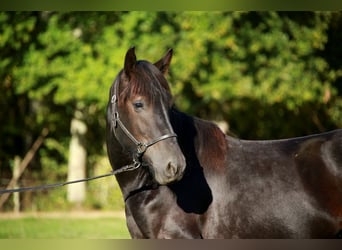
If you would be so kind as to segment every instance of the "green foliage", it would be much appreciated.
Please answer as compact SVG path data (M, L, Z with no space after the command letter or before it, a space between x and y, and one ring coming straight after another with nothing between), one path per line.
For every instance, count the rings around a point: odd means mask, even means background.
M0 169L7 176L10 168L8 163L16 155L23 156L43 127L48 127L50 134L33 165L37 177L52 181L65 179L70 131L70 121L75 110L80 110L88 126L87 132L89 163L88 174L96 174L100 166L110 166L100 160L105 153L104 141L105 131L105 111L110 85L123 64L124 55L128 48L135 45L139 59L158 60L168 48L174 48L174 53L169 78L177 106L183 111L207 119L223 120L228 121L233 132L242 138L265 139L304 135L342 127L342 70L341 66L342 16L340 12L75 12L0 12L0 96L2 129L0 135L2 141L0 153ZM121 208L120 194L113 191L119 189L108 182L106 188L89 183L89 206L111 209L110 202L117 208ZM98 199L97 190L109 193L105 198Z

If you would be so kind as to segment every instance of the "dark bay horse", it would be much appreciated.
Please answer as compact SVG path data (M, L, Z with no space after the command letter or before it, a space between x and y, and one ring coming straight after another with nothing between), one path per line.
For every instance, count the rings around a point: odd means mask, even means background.
M164 76L168 70L172 55L172 49L155 64L137 60L133 47L126 54L124 68L117 76L110 90L110 99L107 112L107 148L110 161L114 171L126 165L132 166L131 171L121 173L116 176L125 200L125 209L128 229L133 238L329 238L336 237L341 229L339 219L342 215L342 129L321 134L283 140L257 141L242 140L225 135L215 124L180 112L174 107L169 86Z

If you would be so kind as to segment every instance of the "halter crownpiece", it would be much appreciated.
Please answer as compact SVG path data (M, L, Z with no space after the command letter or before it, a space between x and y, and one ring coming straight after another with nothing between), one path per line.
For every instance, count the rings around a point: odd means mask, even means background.
M117 105L118 100L118 96L119 82L115 82L115 87L113 96L111 97L111 101L113 109L113 115L112 120L114 136L118 139L116 132L117 127L119 126L126 135L136 146L136 151L134 155L133 156L133 162L134 166L132 170L139 168L143 163L142 162L142 157L148 148L159 142L170 138L176 137L178 136L174 133L166 134L159 137L147 143L144 143L137 140L129 131L125 126L120 119L120 118Z

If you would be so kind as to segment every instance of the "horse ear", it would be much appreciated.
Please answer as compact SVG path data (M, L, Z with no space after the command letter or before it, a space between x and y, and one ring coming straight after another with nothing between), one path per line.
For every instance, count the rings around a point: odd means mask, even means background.
M133 45L127 52L125 58L124 67L124 71L127 76L130 77L130 75L135 66L136 62L135 48Z
M174 50L170 48L167 52L166 55L154 64L165 76L168 72L172 57L173 51Z

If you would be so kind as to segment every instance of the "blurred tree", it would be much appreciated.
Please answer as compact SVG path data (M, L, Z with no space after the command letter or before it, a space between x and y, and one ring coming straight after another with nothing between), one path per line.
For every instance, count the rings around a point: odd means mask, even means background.
M103 151L104 123L104 119L97 119L98 116L104 116L104 111L108 88L108 81L102 81L102 75L106 70L107 65L97 58L96 52L93 48L96 36L101 33L101 29L105 23L115 22L118 14L112 13L75 13L38 12L40 13L1 13L3 34L2 39L2 54L3 62L1 66L6 74L2 75L2 87L8 92L7 96L14 105L21 105L16 108L7 104L4 98L4 107L9 106L9 112L17 113L23 110L20 115L12 115L13 121L5 124L19 139L29 145L30 141L24 138L33 136L40 127L49 127L52 134L42 150L44 157L43 162L48 164L40 167L49 169L54 168L59 171L61 176L66 173L65 167L58 170L59 163L47 160L55 157L56 153L60 154L59 158L64 162L69 158L70 163L69 178L82 178L84 174L78 175L76 173L85 173L86 161L86 154L78 155L73 152L88 151L98 154ZM70 129L70 125L75 123L76 118L86 130L89 125L88 133L75 133L75 128ZM16 143L12 145L14 154L23 154L25 148ZM73 142L77 141L82 143L70 143L70 154L68 158L67 146L69 140ZM4 138L9 138L10 143L13 137L5 131ZM21 127L15 126L22 118ZM99 143L87 143L88 140L98 141ZM70 130L75 138L70 139ZM25 102L19 102L17 98L22 98ZM82 114L78 117L73 116L77 113ZM77 194L80 190L70 191ZM3 152L11 154L8 149ZM69 189L77 188L76 184ZM5 160L8 155L3 155ZM67 197L75 197L73 194ZM4 144L7 149L9 145Z
M308 134L335 128L341 126L329 117L329 106L336 104L331 97L336 96L336 90L332 84L335 80L336 73L322 56L327 40L327 32L331 13L287 13L267 12L197 13L184 13L176 17L181 28L181 38L176 44L176 52L181 53L181 58L173 63L173 72L177 79L176 85L182 96L180 102L182 107L194 114L207 118L228 120L235 133L244 138L277 138Z
M94 48L96 41L95 37L101 34L101 29L105 24L115 20L116 14L86 13L82 14L62 13L41 13L41 17L46 21L46 29L38 35L36 44L31 44L22 62L23 67L18 67L15 72L16 77L22 80L17 89L18 93L28 93L29 97L38 102L43 106L46 96L50 95L53 104L65 107L65 112L55 113L55 120L67 122L70 126L71 136L68 159L68 180L85 178L88 147L102 145L104 135L99 136L99 131L95 132L96 136L93 140L99 140L99 144L87 143L86 132L89 126L98 125L90 123L98 120L88 117L103 115L104 106L107 95L108 83L102 80L106 67ZM80 184L68 186L68 201L82 204L85 198L85 182ZM38 118L46 121L51 116L41 111ZM52 112L50 105L44 112ZM70 136L67 134L58 136ZM59 126L54 129L58 130Z

